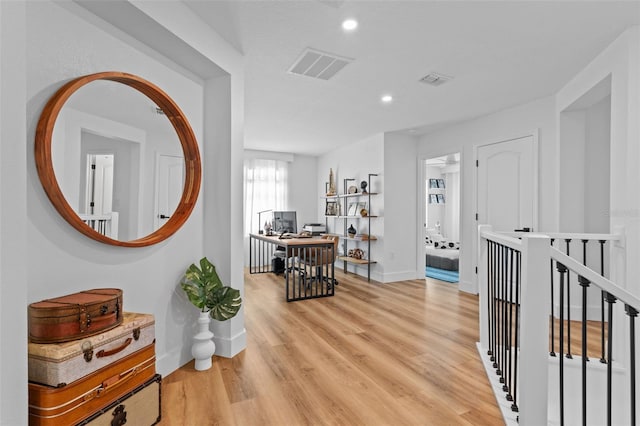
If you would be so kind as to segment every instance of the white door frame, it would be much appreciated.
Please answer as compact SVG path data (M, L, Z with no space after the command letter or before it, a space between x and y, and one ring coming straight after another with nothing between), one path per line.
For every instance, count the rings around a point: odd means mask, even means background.
M440 157L455 153L459 153L460 157L460 186L459 190L460 196L460 226L462 229L463 210L462 212L463 200L463 182L464 170L463 147L439 154L428 155L423 153L418 156L417 163L418 184L417 187L416 200L420 201L416 203L417 213L417 224L418 235L416 249L416 279L425 279L425 262L426 251L424 242L426 237L425 226L426 209L424 199L427 189L425 181L426 177L426 162L428 159ZM459 263L463 261L461 257Z
M473 148L474 158L474 165L475 187L473 193L472 205L474 206L476 217L478 212L478 182L479 180L477 163L478 161L478 150L482 147L495 144L528 137L532 137L533 143L533 159L534 163L533 170L533 176L534 196L532 201L533 205L532 222L531 226L535 232L539 231L538 221L539 177L539 130L537 128L529 132L521 133L489 142L485 142L474 144ZM476 220L473 235L473 260L474 270L477 271L479 247L477 228L480 223ZM478 290L478 275L474 272L473 283L477 294Z

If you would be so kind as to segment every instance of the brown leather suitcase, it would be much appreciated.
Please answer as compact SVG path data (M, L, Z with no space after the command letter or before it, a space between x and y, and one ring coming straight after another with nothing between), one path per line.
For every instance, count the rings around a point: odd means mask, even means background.
M155 425L161 421L161 377L158 373L150 380L115 401L80 423L80 425L97 426L127 425L146 426L150 426Z
M118 361L68 385L59 388L32 383L28 383L29 405L29 424L36 426L50 426L73 425L91 416L98 411L152 378L155 374L155 345L152 344Z
M84 291L38 302L29 305L29 333L30 341L36 343L49 343L70 341L97 334L115 327L121 324L123 319L123 297L122 290L113 288L103 288Z
M95 335L68 342L43 344L32 342L28 344L28 377L29 381L50 386L59 387L73 382L85 376L151 344L155 341L155 320L152 314L125 312L122 324L114 328Z

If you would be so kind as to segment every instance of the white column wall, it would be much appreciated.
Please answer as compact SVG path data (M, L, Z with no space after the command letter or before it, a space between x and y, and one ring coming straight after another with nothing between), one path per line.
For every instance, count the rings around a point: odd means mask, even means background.
M0 2L0 236L0 425L27 425L27 327L26 316L27 294L27 267L33 268L41 260L28 258L27 241L27 173L26 112L25 7L24 2Z

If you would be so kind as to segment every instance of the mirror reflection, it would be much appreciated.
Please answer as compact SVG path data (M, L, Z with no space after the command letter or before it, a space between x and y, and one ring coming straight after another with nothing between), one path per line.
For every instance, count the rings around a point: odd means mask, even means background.
M68 204L85 223L98 232L118 241L130 241L149 235L167 222L180 202L185 180L184 156L180 142L174 128L161 109L148 97L127 85L107 80L95 80L83 86L70 96L57 117L52 135L51 152L55 177Z

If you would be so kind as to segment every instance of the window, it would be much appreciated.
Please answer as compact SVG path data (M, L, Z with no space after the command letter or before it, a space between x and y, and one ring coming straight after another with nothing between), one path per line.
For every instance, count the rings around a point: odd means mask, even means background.
M267 210L286 210L288 201L287 178L288 172L287 161L259 159L247 159L244 164L244 188L245 210L244 227L246 233L256 233L263 228L265 221L271 221L272 212L260 215L262 223L258 223L258 213Z

